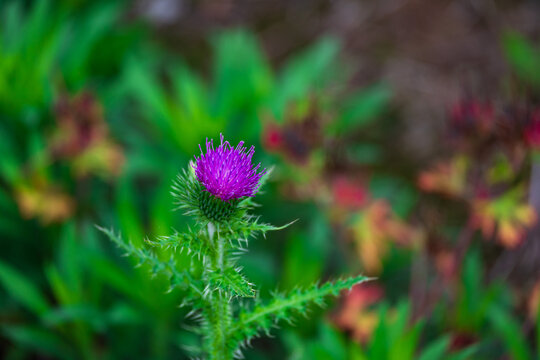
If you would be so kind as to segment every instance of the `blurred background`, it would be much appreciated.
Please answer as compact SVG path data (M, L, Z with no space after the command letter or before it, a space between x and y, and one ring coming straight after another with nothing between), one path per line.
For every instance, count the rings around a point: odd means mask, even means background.
M19 1L0 1L0 357L4 359L189 359L199 339L190 332L180 290L167 293L166 279L150 278L146 267L138 268L96 230L95 224L120 231L137 246L147 246L143 240L186 228L187 219L174 210L169 186L207 137L217 139L220 132L233 142L243 140L256 146L256 160L274 171L256 212L264 221L279 225L298 219L289 229L253 241L241 264L262 295L348 274L362 273L377 278L346 293L323 309L313 308L309 319L299 318L294 326L283 324L268 338L257 339L245 353L247 359L427 360L446 359L540 359L540 230L537 224L540 207L540 5L539 1L441 0L261 0Z

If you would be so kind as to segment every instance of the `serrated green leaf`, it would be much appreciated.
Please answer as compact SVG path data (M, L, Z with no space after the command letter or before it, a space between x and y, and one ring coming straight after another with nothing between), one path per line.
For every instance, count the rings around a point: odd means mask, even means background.
M239 268L228 267L223 272L219 271L216 271L210 274L209 281L209 285L213 290L218 289L223 291L231 296L248 297L252 297L256 294L252 284L242 275Z
M284 229L295 223L298 220L295 220L287 224L280 226L276 226L264 223L260 223L258 218L256 218L249 216L246 216L231 222L228 225L224 230L229 232L231 236L239 237L246 240L250 237L256 235L256 233L261 233L264 237L268 231L275 231Z
M154 246L159 246L165 249L173 248L176 251L183 252L202 261L212 252L205 236L200 235L191 230L186 231L188 232L182 233L175 232L174 234L167 236L161 236L154 240L147 240L148 243Z
M193 294L201 297L204 289L200 281L196 280L191 276L190 269L182 270L177 269L176 264L173 259L167 261L163 261L158 258L156 254L143 247L139 248L135 247L132 243L124 241L121 236L116 234L112 231L98 226L97 228L101 231L120 248L125 252L125 254L132 257L138 261L138 265L142 265L144 264L148 266L152 275L164 274L170 281L171 289L175 287L179 287L192 290Z
M324 305L324 300L328 295L337 296L342 290L349 289L353 286L368 280L366 276L358 276L325 283L319 286L315 284L305 289L295 289L284 295L276 294L273 299L268 304L264 305L257 304L253 310L248 312L243 311L238 315L238 320L232 327L229 332L230 339L236 344L230 346L235 347L256 336L261 332L268 332L275 326L277 322L284 320L291 321L294 316L300 314L305 314L308 304L314 304L320 306Z

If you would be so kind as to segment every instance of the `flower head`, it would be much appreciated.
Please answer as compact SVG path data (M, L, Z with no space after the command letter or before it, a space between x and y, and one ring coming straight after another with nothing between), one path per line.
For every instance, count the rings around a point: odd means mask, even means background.
M193 165L197 179L204 187L206 191L224 201L246 197L251 197L256 194L261 177L265 174L266 170L259 172L260 164L253 166L252 159L254 152L254 146L248 149L243 146L244 142L242 141L234 148L220 135L221 144L215 149L212 140L206 140L206 155L200 146L201 153L200 157L195 157L196 163Z
M488 102L484 102L474 99L470 99L459 102L452 107L450 117L450 124L452 129L456 134L464 136L471 136L476 139L480 136L488 135L493 128L495 121L495 111L493 105Z

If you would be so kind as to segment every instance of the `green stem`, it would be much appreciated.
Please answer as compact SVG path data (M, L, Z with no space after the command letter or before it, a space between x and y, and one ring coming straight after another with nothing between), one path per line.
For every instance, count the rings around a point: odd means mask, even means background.
M207 337L208 345L207 343L210 360L228 360L232 359L232 352L227 346L229 329L231 325L231 309L229 301L226 295L219 290L214 290L209 296L209 304L207 318L209 322L210 332ZM219 235L219 227L215 230L212 224L209 224L209 236L210 242L213 242L215 251L212 261L209 265L210 267L209 271L218 271L223 272L225 269L225 245L224 240ZM213 237L214 233L217 235L214 243Z

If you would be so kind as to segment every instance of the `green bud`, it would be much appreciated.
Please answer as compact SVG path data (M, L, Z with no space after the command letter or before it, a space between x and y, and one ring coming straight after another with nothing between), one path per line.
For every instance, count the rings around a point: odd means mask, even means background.
M218 223L225 221L231 218L236 211L239 203L239 199L233 199L225 201L211 194L207 191L201 191L198 198L199 208L206 218L213 222Z

